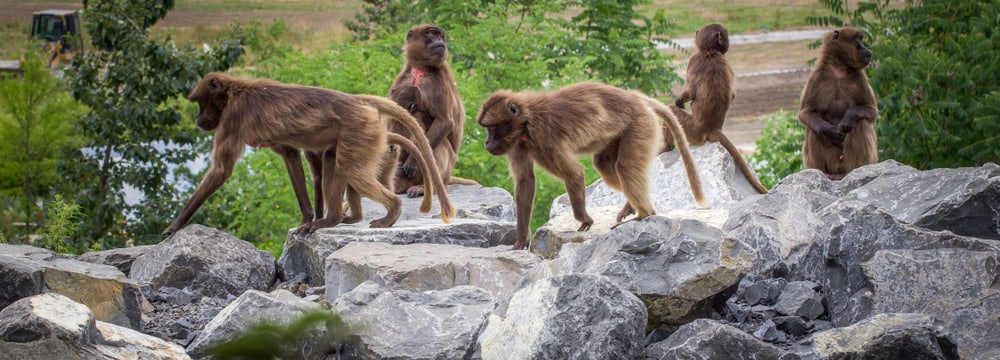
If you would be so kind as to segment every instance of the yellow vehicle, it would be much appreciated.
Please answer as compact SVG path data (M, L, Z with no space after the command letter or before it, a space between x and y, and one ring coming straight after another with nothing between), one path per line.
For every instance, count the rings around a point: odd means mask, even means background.
M55 68L63 64L69 63L78 54L82 54L83 44L79 11L75 10L44 10L33 13L33 18L30 36L30 40L42 42L46 55L49 68Z

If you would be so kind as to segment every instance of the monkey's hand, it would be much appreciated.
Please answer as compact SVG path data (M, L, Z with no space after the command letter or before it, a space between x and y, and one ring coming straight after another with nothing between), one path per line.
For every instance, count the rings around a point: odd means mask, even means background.
M409 178L413 178L418 170L417 162L415 156L411 156L401 165L400 170Z
M843 143L846 136L845 132L842 132L840 127L836 126L826 123L824 123L817 132L820 135L831 141L833 144L838 146Z
M847 110L843 116L840 123L840 131L845 134L850 133L861 119L861 114L853 107Z
M682 99L676 99L675 102L675 106L676 106L681 109L684 109L685 103L686 102Z

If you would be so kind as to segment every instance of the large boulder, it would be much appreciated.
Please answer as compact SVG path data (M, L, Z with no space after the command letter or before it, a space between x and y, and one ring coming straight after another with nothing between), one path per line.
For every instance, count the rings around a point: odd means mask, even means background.
M59 294L48 293L21 299L0 311L0 360L37 358L58 359L189 359L182 348L178 346L127 328L95 320L94 315L86 306Z
M255 290L249 290L227 306L210 322L206 325L200 335L188 346L187 351L192 357L199 358L207 356L210 349L236 337L253 326L265 322L276 325L287 325L307 313L321 310L321 306L316 303L304 300L285 290L278 290L272 293L266 293ZM331 350L335 344L324 344L327 334L323 327L318 326L308 330L294 341L282 345L281 353L291 358L312 359L319 358Z
M248 290L267 290L276 280L276 266L273 256L265 251L258 250L251 244L218 230L194 224L180 230L134 261L131 270L130 277L139 282L149 284L153 291L166 287L181 289L187 288L200 295L220 298L235 297Z
M140 330L141 322L141 308L145 301L138 284L128 278L115 267L84 262L66 258L47 250L24 245L8 245L0 244L0 303L0 309L21 298L44 293L59 293L87 306L98 320Z
M360 331L356 340L351 343L345 351L361 358L378 359L468 359L475 349L477 335L494 307L493 297L486 290L472 286L458 286L443 290L420 291L390 290L371 281L362 284L340 297L333 305L349 324Z
M735 164L731 156L720 143L710 142L700 146L692 146L691 150L710 208L727 208L735 202L759 195L752 187ZM692 195L684 166L679 155L677 150L659 154L651 164L648 173L651 200L659 213L664 213L671 210L692 210L700 208ZM625 203L624 195L620 192L612 189L605 184L603 180L598 180L586 188L586 207L616 206L620 209ZM555 199L550 209L550 218L571 210L568 196L564 194Z
M929 359L956 360L960 358L955 345L933 317L924 314L902 313L887 313L878 315L847 327L833 329L814 334L805 346L797 348L795 352L807 359L826 359L833 358L856 359ZM968 358L997 358L995 353L990 356Z
M91 263L109 265L117 268L126 275L130 274L131 267L136 258L155 248L155 245L142 245L140 246L133 246L86 253L77 256L76 259L82 261Z
M520 286L524 275L541 261L540 257L525 251L512 251L506 246L486 248L473 248L451 245L420 244L396 245L382 243L354 242L329 255L327 260L325 298L330 302L365 282L370 281L393 290L405 290L415 292L434 290L443 290L463 285L475 286L488 290L495 299L508 299Z
M476 219L457 218L450 224L444 224L438 219L425 219L402 221L389 228L369 228L367 224L339 225L335 227L321 229L313 233L301 235L290 234L286 240L280 261L286 278L303 280L314 286L322 285L325 281L324 272L327 266L326 259L333 252L348 244L356 242L392 244L398 245L409 244L446 244L479 248L513 244L516 227L515 223Z
M530 274L533 279L578 273L597 274L603 275L641 298L648 308L650 324L654 326L662 325L679 326L696 318L709 315L713 303L728 297L727 291L735 287L754 261L755 255L751 248L720 230L701 221L684 219L676 220L657 215L638 221L626 223L604 236L580 243L564 244L557 258L545 262Z
M682 326L665 340L646 346L646 358L650 360L695 359L730 360L759 359L790 360L799 358L778 347L760 340L734 327L723 324L717 321L705 319L699 319Z
M513 297L505 314L492 314L479 338L482 358L487 360L496 359L634 359L643 356L644 333L646 325L646 310L641 301L634 295L602 275L574 274L542 279L517 292Z

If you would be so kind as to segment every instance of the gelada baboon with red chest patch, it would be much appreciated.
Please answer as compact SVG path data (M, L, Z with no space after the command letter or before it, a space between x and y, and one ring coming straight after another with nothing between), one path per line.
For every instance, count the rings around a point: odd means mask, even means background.
M473 181L452 176L464 132L465 113L447 57L447 46L445 32L440 28L429 25L417 25L407 32L404 50L404 66L390 89L388 97L409 110L420 122L433 150L433 154L440 176L446 184L478 184ZM416 160L409 151L403 149L399 154L398 161L399 171L395 173L394 186L396 193L406 192L410 197L420 196L424 191L422 184L424 174L417 166ZM389 124L390 131L409 137L409 130L396 124Z
M641 93L596 83L579 83L551 92L522 92L498 91L485 101L477 117L478 123L488 131L485 147L492 155L507 155L510 174L513 178L516 213L516 239L513 249L518 250L527 247L530 220L535 192L534 164L538 165L564 182L574 216L582 224L577 231L587 231L594 222L585 209L584 169L576 155L593 154L593 165L608 186L623 193L628 201L616 217L620 224L626 216L636 213L635 221L656 213L649 196L647 169L660 148L663 140L659 120L669 122L684 163L692 193L701 207L707 207L699 176L677 119L667 106Z
M800 100L801 106L798 118L806 128L803 149L804 167L821 170L832 179L840 179L852 170L861 166L877 162L877 142L874 123L878 115L877 100L863 69L872 61L872 52L864 46L862 33L852 28L841 28L825 35L818 59L806 84Z
M309 232L338 224L343 220L343 195L348 186L363 195L383 204L387 210L386 216L372 221L371 227L388 227L395 223L401 212L401 200L377 179L388 148L383 116L402 123L415 131L416 144L425 155L431 153L428 141L419 130L416 120L394 102L377 96L352 95L321 88L286 84L270 80L239 79L223 73L211 73L203 76L188 98L200 105L196 123L202 129L215 132L209 169L193 195L176 219L164 232L172 234L184 226L207 198L222 186L231 175L235 164L248 144L275 148L288 161L297 163L297 167L287 163L293 183L305 184L298 151L304 151L321 163L322 192L326 209L325 214L316 214L320 218L302 225L298 231ZM432 177L434 184L427 184L432 188L440 186L438 193L443 219L446 223L456 214L439 177ZM429 195L420 209L425 212L431 210ZM432 168L433 161L424 161ZM309 209L306 201L303 214Z
M731 140L721 132L727 112L734 97L734 74L725 57L729 47L728 30L720 24L709 24L697 31L695 41L698 52L689 59L686 71L686 83L684 89L671 108L675 113L683 127L687 139L690 145L702 145L710 141L721 143L733 159L749 183L760 193L767 193L767 190L753 174L748 164ZM664 151L669 151L675 148L671 137L665 137ZM691 101L691 114L684 110L685 103ZM664 135L670 130L664 127Z

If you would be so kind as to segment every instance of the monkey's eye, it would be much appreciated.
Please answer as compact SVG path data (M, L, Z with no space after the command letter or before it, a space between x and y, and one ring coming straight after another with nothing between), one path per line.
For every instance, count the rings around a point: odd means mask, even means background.
M510 112L514 115L518 115L519 114L519 110L517 106L514 103L510 102L512 103L508 103L508 108Z

